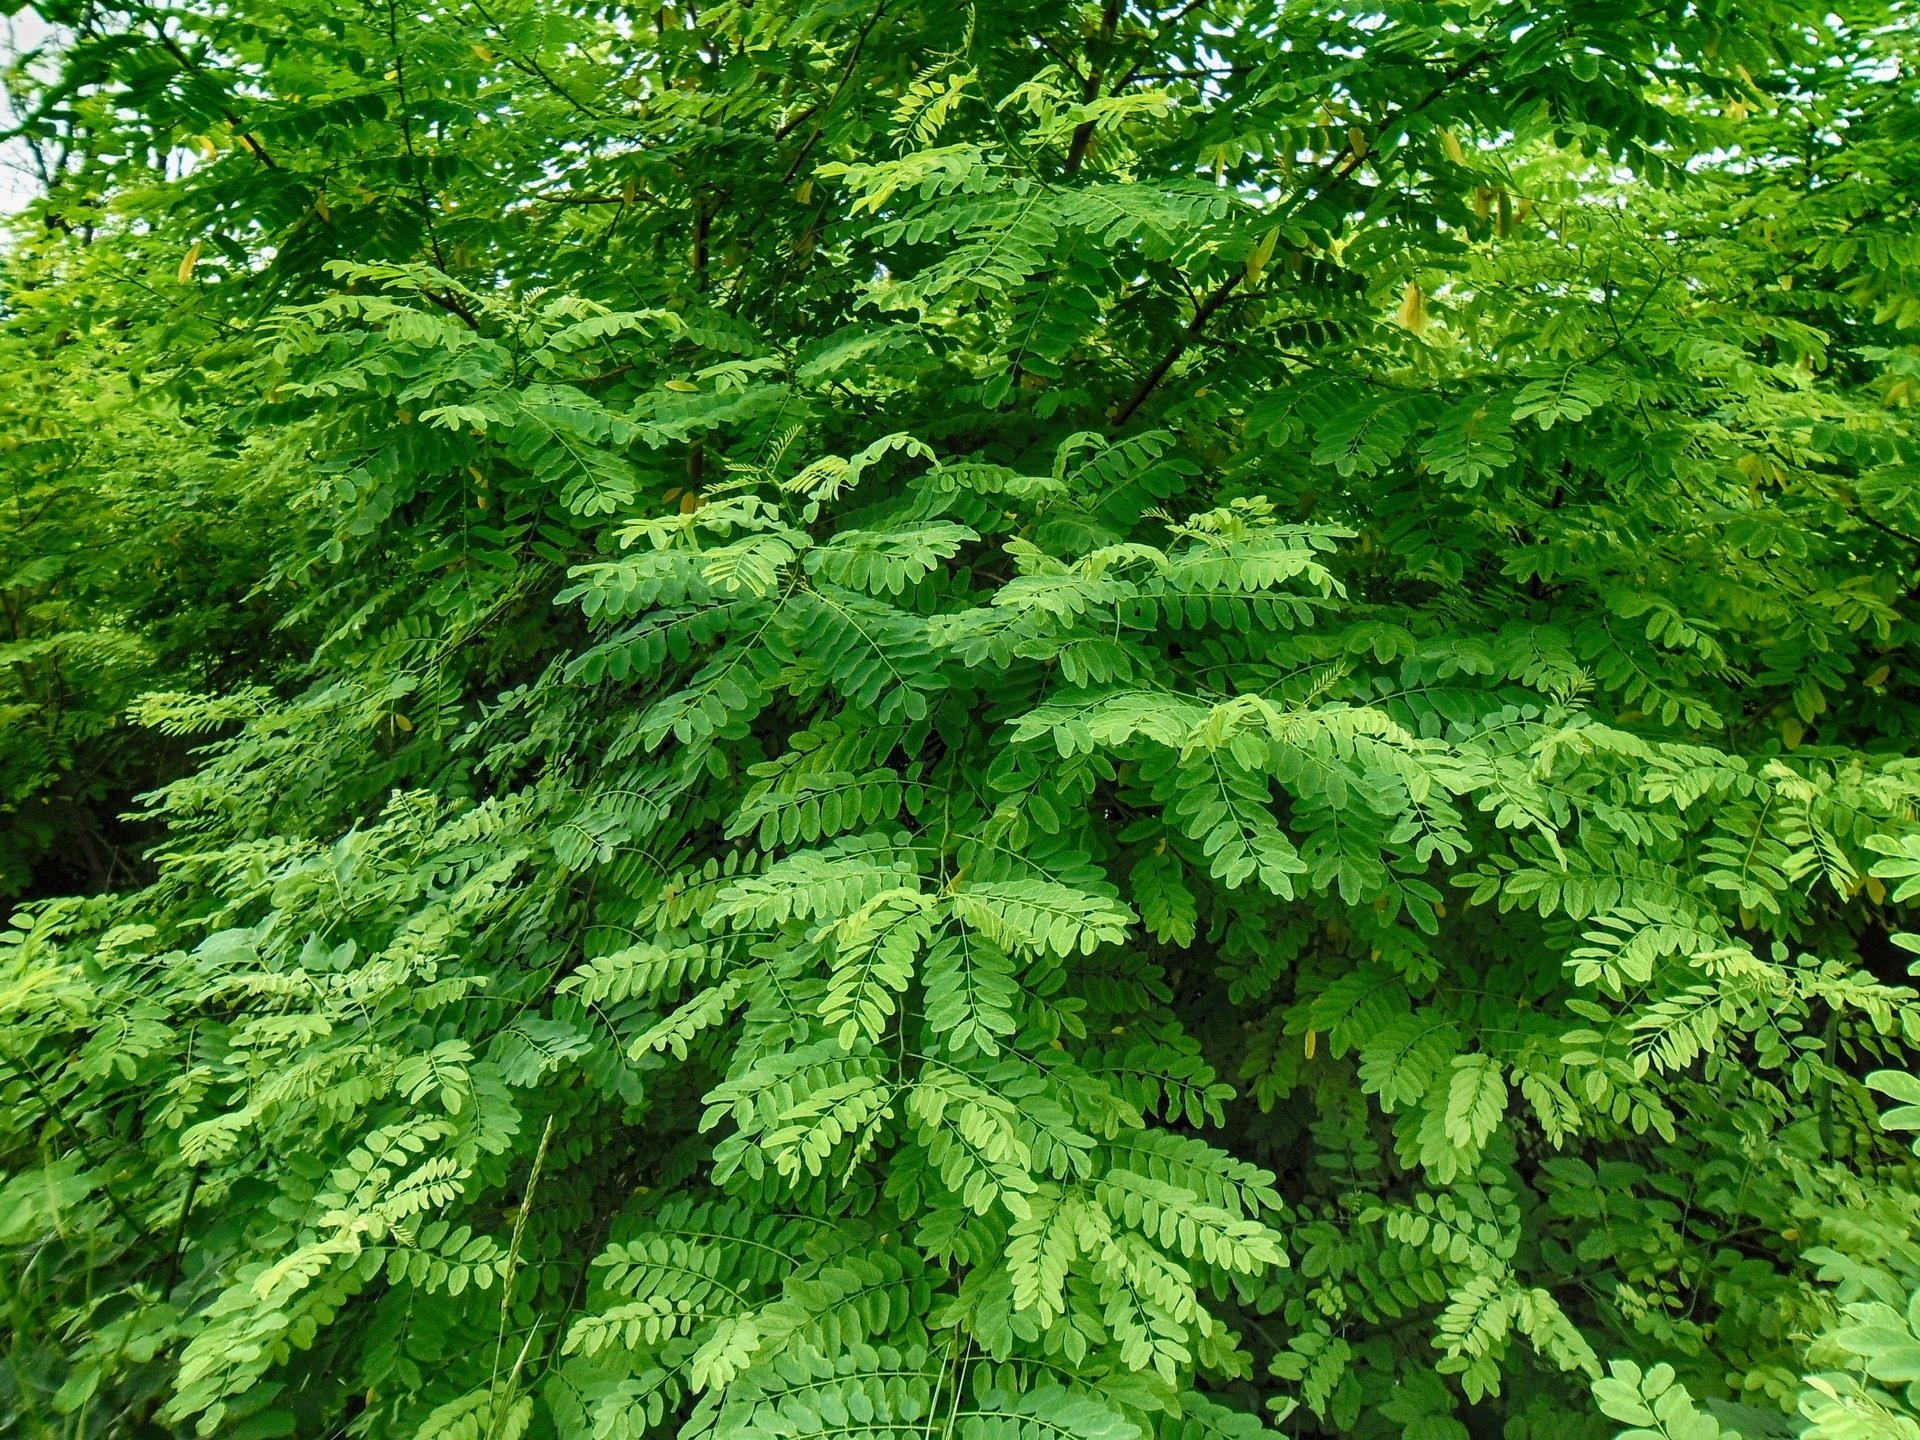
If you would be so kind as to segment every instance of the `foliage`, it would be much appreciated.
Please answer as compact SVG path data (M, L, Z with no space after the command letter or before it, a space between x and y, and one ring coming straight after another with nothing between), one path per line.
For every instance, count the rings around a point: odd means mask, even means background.
M443 0L424 10L241 0L47 11L71 31L28 123L54 180L10 258L8 334L49 392L103 407L79 466L52 464L80 508L44 553L123 522L136 549L191 519L255 600L215 599L232 663L192 650L88 688L89 713L200 746L190 771L151 763L152 883L31 904L0 937L0 1242L13 1260L5 1415L25 1433L787 1439L860 1433L994 1440L1249 1440L1269 1427L1358 1437L1912 1435L1920 1424L1920 1186L1906 1145L1920 1013L1906 967L1920 866L1915 718L1916 57L1904 5L1532 3L899 6L886 0L779 0L653 11ZM155 643L184 600L107 560L35 622ZM64 372L20 294L35 265L77 306L90 368Z
M247 484L237 465L244 440L228 418L141 384L142 352L154 342L150 331L132 328L126 306L96 262L76 277L58 260L23 244L13 252L0 359L9 376L0 403L0 718L0 894L12 899L128 886L148 877L139 852L153 837L121 819L140 791L187 768L186 746L126 724L125 709L142 692L195 684L239 687L271 670L286 642L272 634L273 613L249 594L263 564L276 497L270 487Z

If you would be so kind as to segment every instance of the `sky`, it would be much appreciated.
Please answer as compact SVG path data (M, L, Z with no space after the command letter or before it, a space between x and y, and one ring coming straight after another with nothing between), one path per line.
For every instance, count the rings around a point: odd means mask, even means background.
M28 167L25 149L18 141L0 141L0 214L11 214L23 207L38 191L37 181ZM0 67L10 62L15 54L40 44L47 35L46 27L33 10L27 9L12 18L0 18ZM4 97L0 96L0 130L10 128L18 119L8 111Z

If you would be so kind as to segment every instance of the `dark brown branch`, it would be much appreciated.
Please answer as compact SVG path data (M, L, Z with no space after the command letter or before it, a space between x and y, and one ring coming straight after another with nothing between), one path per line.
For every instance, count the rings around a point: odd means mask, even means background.
M1920 537L1908 534L1892 525L1878 519L1866 511L1863 506L1857 506L1851 512L1853 517L1880 531L1920 550Z
M473 0L474 7L488 27L494 31L508 47L501 52L510 65L540 81L544 86L580 113L594 119L612 118L577 99L546 71L531 55L523 59L515 55L508 41L507 32L492 16L479 0Z
M1191 345L1201 337L1210 321L1234 294L1246 277L1243 269L1235 271L1219 284L1197 308L1191 320L1113 416L1113 425L1124 425L1148 399ZM1486 60L1491 52L1481 49L1450 68L1432 90L1413 106L1389 116L1376 130L1376 137L1390 125L1426 109ZM1337 191L1357 170L1374 147L1370 142L1364 147L1352 146L1323 182L1299 190L1287 210L1297 210L1307 197L1323 199Z
M1245 270L1237 270L1211 292L1199 306L1186 327L1143 379L1123 406L1114 414L1113 425L1124 425L1154 391L1186 351L1204 332L1211 319L1230 298L1245 277Z
M881 0L859 33L850 51L836 86L821 109L820 118L784 173L779 188L783 189L790 184L811 151L825 133L825 124L844 93L853 75L865 43L887 10L890 0Z
M802 109L776 128L773 138L776 142L782 141L796 129L818 112L823 101L817 100Z
M221 115L233 129L241 142L257 160L270 170L277 170L279 167L256 137L244 129L236 114L223 103L220 107ZM196 62L166 33L160 20L148 17L163 48L189 73L208 79L203 68Z
M1082 90L1082 104L1089 104L1100 98L1104 67L1108 59L1123 7L1122 0L1109 0L1103 15L1097 47L1089 57L1089 67ZM1088 119L1075 128L1063 172L1069 177L1076 175L1082 166L1095 132L1095 123Z
M421 292L431 301L463 321L471 329L477 331L481 328L477 315L450 290L439 292L423 287Z
M406 88L405 58L399 43L395 0L387 0L388 34L393 56L394 73L402 139L427 240L436 268L446 275L449 268L438 236L431 197L413 141L409 100ZM459 316L473 329L479 328L475 317L455 300L450 289L444 297L433 296L431 291L424 292L445 308Z
M1085 78L1079 67L1068 53L1055 45L1044 33L1035 32L1032 37L1055 58L1076 82L1084 85Z

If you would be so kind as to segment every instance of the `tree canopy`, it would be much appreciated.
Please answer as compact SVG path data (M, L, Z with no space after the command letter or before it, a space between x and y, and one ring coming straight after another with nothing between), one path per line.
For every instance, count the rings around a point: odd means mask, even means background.
M628 8L563 0L38 0L55 38L7 74L42 186L0 260L0 893L16 908L0 939L0 1426L24 1435L627 1440L1255 1440L1264 1433L1388 1440L1920 1440L1920 991L1920 444L1920 32L1909 0L1189 0L734 0Z

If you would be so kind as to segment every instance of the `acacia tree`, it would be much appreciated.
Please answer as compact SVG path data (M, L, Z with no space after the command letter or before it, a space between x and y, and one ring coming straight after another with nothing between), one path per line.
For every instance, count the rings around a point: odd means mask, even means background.
M188 776L156 776L157 878L144 890L36 904L4 934L0 1242L12 1246L10 1416L31 1433L436 1436L1238 1437L1266 1429L1430 1440L1570 1433L1912 1435L1920 1254L1908 1125L1919 1022L1902 928L1920 880L1915 688L1916 100L1906 5L1504 3L903 6L896 0L778 0L644 11L511 0L409 6L240 1L49 8L71 33L26 111L53 181L13 249L92 334L133 332L101 361L164 397L169 425L215 425L239 463L146 470L149 438L71 483L160 473L152 502L176 518L273 507L258 592L312 647L149 696L132 713L159 737L209 736Z

